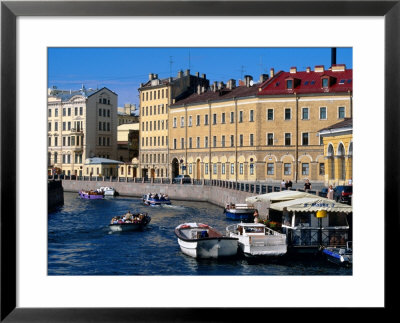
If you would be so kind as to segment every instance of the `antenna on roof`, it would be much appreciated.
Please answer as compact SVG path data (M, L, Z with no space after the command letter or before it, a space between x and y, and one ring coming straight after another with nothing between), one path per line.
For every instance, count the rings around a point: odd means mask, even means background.
M172 77L172 65L173 63L172 56L170 56L169 65L170 63L170 77Z

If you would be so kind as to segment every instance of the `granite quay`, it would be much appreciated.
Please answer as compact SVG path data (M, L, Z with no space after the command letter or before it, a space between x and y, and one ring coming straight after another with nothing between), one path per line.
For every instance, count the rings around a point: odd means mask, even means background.
M150 178L136 178L132 179L112 177L81 177L65 176L62 181L63 191L72 192L77 192L82 189L87 190L94 190L104 186L112 186L121 196L140 197L149 192L153 193L157 192L167 194L172 200L180 200L209 202L224 208L226 203L244 203L246 198L251 196L273 192L277 192L281 190L279 183L271 183L267 184L252 182L237 182L217 180L191 180L191 184L175 183L169 179L165 178L154 179ZM269 206L265 203L256 203L255 207L259 209L261 217L266 216ZM300 186L304 183L295 183L292 190L299 191L304 191ZM321 194L320 190L312 190L308 192L320 196ZM321 183L316 183L316 187L324 187Z

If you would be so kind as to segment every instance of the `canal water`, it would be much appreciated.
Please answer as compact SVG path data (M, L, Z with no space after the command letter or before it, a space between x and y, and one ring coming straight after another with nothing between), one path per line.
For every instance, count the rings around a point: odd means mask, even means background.
M141 199L126 197L110 197L103 200L88 200L80 199L77 193L64 192L64 206L48 215L48 275L216 275L345 275L352 275L352 269L338 266L318 257L291 258L283 257L276 259L250 259L238 256L232 259L200 260L186 256L180 250L174 230L177 225L186 222L197 222L206 223L224 233L227 225L235 223L226 219L222 208L205 202L173 201L171 206L153 207L143 206ZM151 222L142 232L111 232L108 227L110 219L116 215L121 215L129 210L133 212L147 212L151 217Z

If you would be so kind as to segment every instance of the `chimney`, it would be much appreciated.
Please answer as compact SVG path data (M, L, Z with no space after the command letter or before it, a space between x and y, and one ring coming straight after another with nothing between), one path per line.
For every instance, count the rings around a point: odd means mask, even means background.
M274 76L274 68L271 68L270 71L270 77L273 78Z
M310 73L311 69L310 67L307 67L306 70L307 73Z
M253 77L249 75L245 75L245 83L246 87L250 87L252 85L250 84L253 79Z
M322 65L318 65L320 66L315 66L315 67L314 71L317 72L324 72L324 66Z
M212 92L216 92L217 88L217 82L216 80L213 84L212 90L214 91Z
M171 83L173 80L173 78L171 77L169 77L168 81Z
M153 79L158 79L158 74L153 74Z
M297 73L297 68L295 67L291 67L290 69L290 73L293 74Z
M153 73L149 73L149 79L150 81L153 80L154 74Z
M185 72L185 76L189 76L190 75L190 71L188 68Z
M336 63L336 48L331 48L331 66L334 66Z
M197 94L200 95L202 93L202 89L200 84L198 85L197 86Z
M261 74L260 77L260 83L261 83L265 82L268 78L268 74Z
M205 91L205 86L202 86L201 89L201 93L204 93Z
M333 72L344 71L346 70L346 68L345 64L336 64L338 65L333 65L331 68L331 69Z
M206 79L206 74L202 74L202 78L205 79Z
M224 88L224 84L222 81L218 83L218 89L220 90Z
M199 72L196 72L195 75L198 79L199 77Z
M181 70L178 71L178 76L176 77L181 78L183 75L183 71Z
M236 87L236 81L234 79L230 79L227 83L227 88L231 90Z

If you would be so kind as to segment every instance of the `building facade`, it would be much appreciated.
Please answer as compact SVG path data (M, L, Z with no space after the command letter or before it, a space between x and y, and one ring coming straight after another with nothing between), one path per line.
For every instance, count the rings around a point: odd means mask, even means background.
M136 109L136 105L133 105L128 103L123 106L125 107L118 107L118 125L136 123L140 122L139 121L138 111Z
M324 151L324 156L326 165L325 180L325 184L334 186L341 185L347 185L352 182L353 156L353 146L352 123L352 118L346 118L346 119L329 127L320 130L319 133L323 141Z
M190 74L190 70L186 70L185 73L179 71L177 77L171 77L163 79L158 78L157 74L149 73L149 80L140 86L139 90L140 100L140 151L139 155L140 167L140 176L154 178L161 177L168 177L169 165L169 125L168 114L169 106L176 100L184 97L193 93L198 86L203 87L208 87L208 81L204 74L200 77L198 73L194 76Z
M117 159L117 94L107 88L103 88L99 90L87 89L82 85L82 89L75 91L71 91L59 90L55 88L49 90L48 101L48 171L50 175L53 172L69 175L83 176L90 175L87 167L85 175L84 165L87 158L98 157L113 159Z
M181 174L187 174L196 179L217 179L239 181L272 181L291 180L296 182L307 179L324 182L326 164L322 140L318 135L319 129L330 126L347 117L352 117L352 72L343 65L335 65L326 71L323 66L316 66L312 72L310 68L300 72L294 67L288 72L275 73L271 68L271 76L261 75L259 83L255 84L250 76L246 76L243 85L236 87L233 79L226 84L214 82L213 86L206 92L198 92L184 99L176 101L169 110L170 130L170 165L171 177Z

